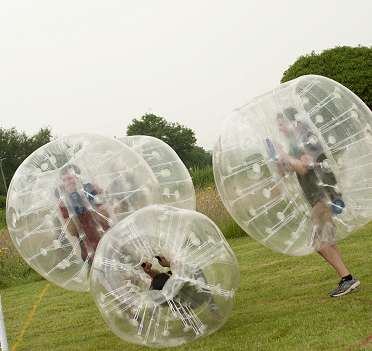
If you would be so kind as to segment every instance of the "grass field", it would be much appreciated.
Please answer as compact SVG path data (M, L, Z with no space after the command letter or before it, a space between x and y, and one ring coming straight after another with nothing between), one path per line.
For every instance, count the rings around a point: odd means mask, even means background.
M27 283L35 281L39 281L41 278L37 273L30 268L27 264L19 255L12 243L7 232L0 229L0 289Z
M18 254L9 237L5 231L3 236L0 232L0 289L2 289L23 283L26 283L39 280L41 279L23 260ZM197 210L205 214L215 222L220 228L227 238L238 238L236 237L247 236L238 225L233 220L224 207L218 195L216 190L212 185L203 189L199 189L197 192ZM0 208L0 230L5 224L5 217L4 213Z
M337 280L332 270L316 255L295 258L273 253L247 237L229 240L239 260L241 273L241 285L236 297L236 303L232 316L221 330L212 336L174 350L357 350L372 349L372 242L371 238L372 224L359 231L351 237L340 243L346 261L354 273L361 279L362 285L361 290L338 299L330 299L326 293L335 286ZM89 295L69 292L48 284L43 280L1 290L4 306L8 336L12 351L67 351L84 350L88 351L145 350L145 348L124 343L110 332L101 318Z
M338 299L330 299L326 293L336 286L337 279L333 271L316 255L295 258L273 253L247 237L226 212L210 179L211 170L197 170L195 175L202 186L197 190L197 208L217 223L228 239L240 262L241 282L232 316L221 330L209 337L175 349L180 350L309 350L372 350L372 233L372 224L359 231L340 244L345 260L351 269L363 282L360 291ZM3 302L9 343L12 351L67 351L84 350L88 351L147 350L142 347L126 344L111 333L104 323L89 294L82 294L69 292L49 284L32 271L18 255L5 231L0 236L0 292ZM4 224L4 213L0 209L0 229Z

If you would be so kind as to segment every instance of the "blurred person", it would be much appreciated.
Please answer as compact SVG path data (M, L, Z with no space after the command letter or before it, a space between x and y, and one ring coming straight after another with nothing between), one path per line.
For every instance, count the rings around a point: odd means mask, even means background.
M110 228L109 221L109 215L104 205L98 197L103 192L98 186L91 183L82 183L80 176L81 172L78 166L70 164L61 169L60 174L61 184L56 191L56 197L59 198L59 209L67 227L68 232L72 235L78 238L81 250L81 258L85 261L88 257L91 264L98 244L103 234Z
M341 213L345 205L342 199L342 195L336 191L336 186L337 182L334 173L327 166L327 158L321 145L317 137L311 130L310 126L301 121L296 121L297 110L293 108L284 109L284 115L280 113L276 116L280 132L284 134L289 143L289 152L287 153L281 149L277 158L277 163L279 174L283 176L289 172L294 172L296 175L305 197L311 208L311 231L309 234L309 243L326 261L330 265L334 268L340 278L338 286L328 294L332 297L336 297L344 295L351 292L359 286L360 282L357 278L353 277L343 261L341 254L336 244L336 227L333 220L333 216Z

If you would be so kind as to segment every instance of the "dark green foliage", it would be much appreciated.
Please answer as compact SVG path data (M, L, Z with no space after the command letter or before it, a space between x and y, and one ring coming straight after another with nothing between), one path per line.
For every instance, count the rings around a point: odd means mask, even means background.
M7 129L0 128L0 159L3 158L2 167L4 172L6 183L8 186L16 170L23 161L26 158L34 151L41 146L50 141L51 137L51 130L47 128L43 128L37 133L32 136L28 136L23 132L18 132L15 128ZM0 194L4 195L6 193L2 178L0 173Z
M188 168L193 167L202 167L211 164L211 155L202 148L196 145L196 138L193 130L178 123L169 122L163 117L157 116L153 114L147 114L138 119L133 119L131 123L128 126L127 131L127 135L148 135L160 139L172 147Z
M0 195L0 209L4 209L6 206L6 197L2 195Z
M302 75L311 74L322 75L337 81L348 88L361 98L371 109L372 107L372 47L353 47L343 46L325 50L317 55L314 51L308 55L302 56L284 72L281 82L285 82L296 78Z
M127 135L149 135L160 139L165 142L169 142L168 137L168 132L167 130L168 126L168 122L162 117L157 116L153 114L144 114L141 118L137 119L133 119L131 123L127 126Z
M212 154L201 147L197 146L193 146L192 151L187 155L186 156L186 164L188 164L193 168L199 168L212 167Z

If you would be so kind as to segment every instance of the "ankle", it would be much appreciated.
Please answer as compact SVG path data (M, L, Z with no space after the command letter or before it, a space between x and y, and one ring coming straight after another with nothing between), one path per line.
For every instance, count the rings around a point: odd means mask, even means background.
M348 281L353 279L352 275L350 274L346 275L341 278L343 281Z

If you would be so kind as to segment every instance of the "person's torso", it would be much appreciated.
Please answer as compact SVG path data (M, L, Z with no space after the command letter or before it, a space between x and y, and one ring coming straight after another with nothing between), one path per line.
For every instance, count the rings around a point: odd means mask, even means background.
M290 144L290 155L296 159L300 159L302 155L306 154L312 157L314 164L305 175L297 174L297 178L306 199L312 207L320 200L325 197L329 197L331 201L339 195L335 190L335 186L337 182L334 173L329 169L324 166L326 163L327 158L321 145L316 136L307 128L303 128L295 139L294 138Z

